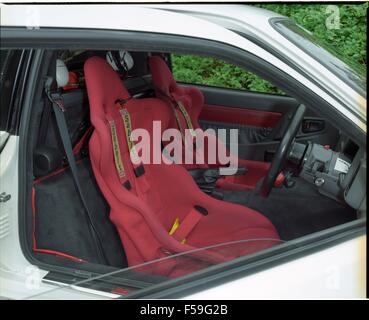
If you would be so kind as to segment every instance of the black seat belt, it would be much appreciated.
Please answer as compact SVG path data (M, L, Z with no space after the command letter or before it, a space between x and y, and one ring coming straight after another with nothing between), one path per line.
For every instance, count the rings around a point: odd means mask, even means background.
M51 85L53 82L53 78L48 77L45 84L45 90L46 94L52 105L55 116L58 129L62 142L67 158L72 174L75 185L83 205L86 211L89 224L91 229L91 233L94 240L96 244L97 250L98 255L100 262L107 264L107 260L104 252L101 239L93 222L92 215L82 189L78 176L76 161L73 153L72 146L67 127L64 115L64 110L63 101L60 93L51 93Z
M51 103L50 101L45 99L44 102L44 106L43 111L41 117L39 134L38 139L38 146L43 146L45 143L47 133L48 129L51 112L52 108ZM52 59L51 63L50 64L49 75L51 71L52 72L55 73L56 69L56 59Z

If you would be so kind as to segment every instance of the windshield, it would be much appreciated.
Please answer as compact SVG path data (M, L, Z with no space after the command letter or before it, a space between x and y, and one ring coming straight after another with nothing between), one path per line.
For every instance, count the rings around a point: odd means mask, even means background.
M289 40L322 64L363 96L366 96L366 71L364 66L354 61L343 56L338 50L316 38L312 33L294 22L293 20L287 19L275 19L271 22L275 29Z
M283 240L272 238L266 238L262 239L249 239L225 242L196 249L180 253L171 253L167 252L162 258L156 259L142 264L129 267L122 269L116 269L104 274L96 274L84 279L73 275L69 280L64 276L62 281L49 274L40 281L51 284L50 289L27 296L26 299L40 299L44 298L51 299L56 299L60 298L60 290L63 290L64 296L69 297L78 292L91 293L95 298L102 295L108 298L129 298L134 297L143 289L170 281L209 267L235 259L231 255L239 253L239 257L248 256L254 254L258 255L260 250L275 246L284 242ZM76 269L76 274L83 274L83 271L79 272Z

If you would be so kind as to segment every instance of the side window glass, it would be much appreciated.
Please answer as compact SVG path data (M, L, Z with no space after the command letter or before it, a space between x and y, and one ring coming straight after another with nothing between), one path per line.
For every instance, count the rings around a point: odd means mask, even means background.
M215 58L209 57L190 55L184 55L172 54L171 58L173 74L176 81L191 84L212 86L216 87L242 90L255 92L277 94L284 94L282 91L267 81L254 74L239 67Z

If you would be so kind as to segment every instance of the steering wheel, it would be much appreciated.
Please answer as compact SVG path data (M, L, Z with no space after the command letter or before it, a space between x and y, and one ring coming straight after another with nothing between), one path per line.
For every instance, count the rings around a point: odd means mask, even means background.
M300 104L295 111L291 119L290 123L285 132L277 150L274 156L267 175L263 179L262 184L260 190L260 195L267 197L274 185L276 179L280 171L285 160L296 135L303 119L306 108L303 104Z

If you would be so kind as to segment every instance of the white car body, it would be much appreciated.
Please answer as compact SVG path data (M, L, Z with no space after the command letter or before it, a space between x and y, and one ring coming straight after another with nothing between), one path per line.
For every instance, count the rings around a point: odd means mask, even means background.
M40 5L29 6L23 5L1 6L1 26L24 26L30 29L47 27L126 30L153 32L201 38L226 43L258 56L284 71L334 106L337 111L350 119L353 126L357 126L366 133L366 98L361 96L349 86L307 54L284 38L268 22L268 18L279 15L263 10L246 6L214 5L210 6L202 5L164 5L99 5L90 6L86 5L74 5L72 9L65 5L46 6ZM185 297L189 299L227 299L268 298L272 299L287 298L364 298L366 293L366 235L365 235L304 257L210 289ZM18 224L18 148L19 138L11 135L1 153L0 173L1 191L11 195L11 200L0 204L0 296L12 299L39 298L64 299L81 299L114 298L116 295L74 287L57 288L54 284L41 282L42 277L49 271L35 269L23 255L19 241ZM240 30L247 30L272 45L291 59L300 62L300 67L329 91L334 93L334 98L302 75L262 48L227 28Z

